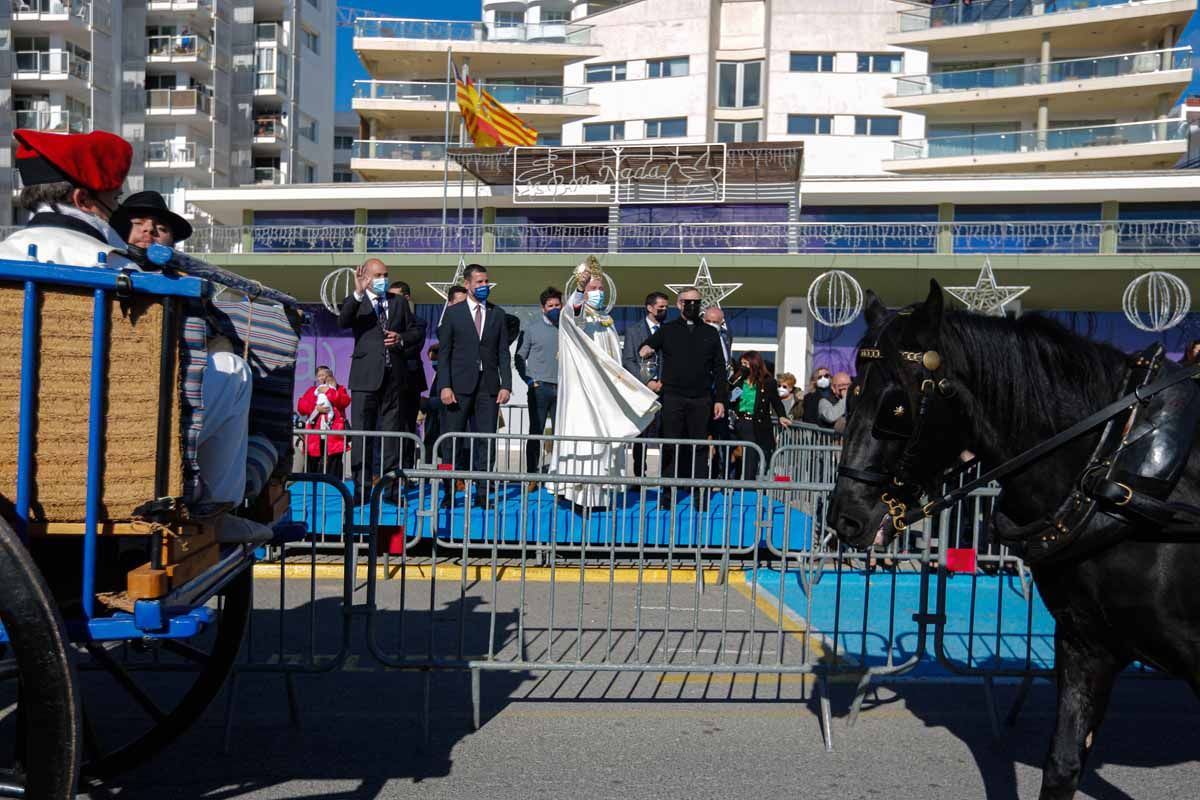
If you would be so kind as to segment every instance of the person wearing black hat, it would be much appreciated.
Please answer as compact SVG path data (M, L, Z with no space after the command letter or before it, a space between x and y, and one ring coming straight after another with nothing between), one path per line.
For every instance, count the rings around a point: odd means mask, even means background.
M131 245L144 249L155 243L170 247L189 238L193 231L188 221L170 209L162 195L155 191L142 191L129 196L112 214L109 223L120 237Z
M132 146L119 136L101 131L84 134L65 134L19 129L12 132L16 143L15 164L23 185L19 205L31 214L25 228L12 234L0 244L0 258L23 260L33 257L37 261L95 267L103 258L108 266L136 267L122 255L125 245L107 221L116 207L132 158Z

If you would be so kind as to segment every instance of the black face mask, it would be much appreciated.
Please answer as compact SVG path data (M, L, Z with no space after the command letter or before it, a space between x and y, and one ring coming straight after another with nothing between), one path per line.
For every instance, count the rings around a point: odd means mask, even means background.
M699 320L701 313L701 300L684 300L682 304L681 314L687 321L695 322Z
M667 316L667 309L663 309L659 310L655 310L652 314L653 318L659 323L664 322Z

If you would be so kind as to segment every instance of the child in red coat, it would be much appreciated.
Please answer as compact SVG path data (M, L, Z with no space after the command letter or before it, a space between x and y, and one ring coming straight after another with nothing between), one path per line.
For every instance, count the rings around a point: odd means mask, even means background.
M305 428L312 430L346 430L345 409L349 406L351 399L350 392L338 384L331 369L326 366L319 366L315 371L316 383L305 392L298 404L298 413L306 419ZM343 479L343 456L345 449L345 437L329 435L319 436L306 436L307 472L324 473L339 480Z

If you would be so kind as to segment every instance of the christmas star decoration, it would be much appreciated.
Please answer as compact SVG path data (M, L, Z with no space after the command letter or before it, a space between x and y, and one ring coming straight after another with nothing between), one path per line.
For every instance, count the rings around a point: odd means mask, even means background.
M968 287L945 287L946 292L964 304L969 310L992 316L1003 316L1005 312L1005 305L1028 291L1031 286L998 286L988 257L986 258L975 285Z
M446 282L426 282L426 285L437 294L446 302L448 299L448 292L452 286L463 286L464 275L466 264L464 257L460 255L459 260L454 273L450 281ZM494 288L499 284L494 282L489 282L489 287Z
M720 308L721 301L729 296L744 284L738 283L714 283L706 259L702 257L694 282L687 284L665 284L667 288L676 294L685 289L694 288L698 290L701 296L701 304L703 310L713 306Z

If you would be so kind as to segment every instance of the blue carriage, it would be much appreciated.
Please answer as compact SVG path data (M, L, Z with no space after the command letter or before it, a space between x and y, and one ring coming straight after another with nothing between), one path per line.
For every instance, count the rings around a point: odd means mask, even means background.
M207 337L218 334L246 359L252 374L250 437L267 443L246 500L230 512L285 533L288 502L284 479L291 464L291 395L301 314L294 299L179 253L162 273L0 260L0 359L10 384L0 395L0 565L0 797L74 798L80 774L101 779L133 766L160 750L195 722L222 687L237 657L250 613L254 543L219 543L212 520L198 504L196 434L203 412L198 397Z

